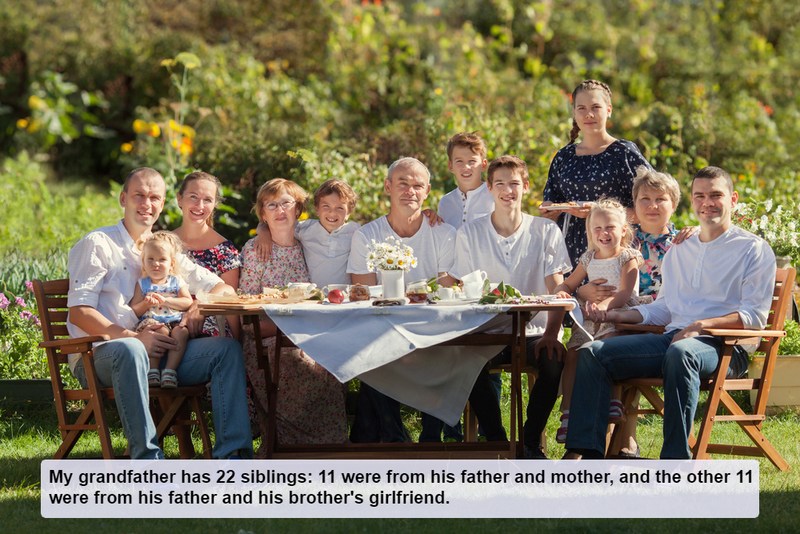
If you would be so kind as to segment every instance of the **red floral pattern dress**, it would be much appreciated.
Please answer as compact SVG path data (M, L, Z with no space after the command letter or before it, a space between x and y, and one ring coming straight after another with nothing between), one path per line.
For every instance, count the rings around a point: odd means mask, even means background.
M340 443L347 441L347 429L345 409L345 385L340 383L335 377L300 350L284 348L281 353L279 385L277 397L277 430L279 442L289 444ZM275 287L310 281L301 246L283 247L273 244L271 259L266 262L259 261L254 249L254 240L249 240L242 250L243 268L240 280L240 289L247 294L260 294L264 286ZM264 371L258 368L252 324L243 327L243 347L246 369L253 388L262 440L255 457L262 458L266 455L268 401L267 397ZM274 365L275 337L263 339L263 345L268 351L270 366Z
M229 239L215 246L204 250L186 250L185 253L199 265L219 276L234 269L240 268L242 264L239 252ZM204 321L203 328L203 334L214 337L218 337L219 333L215 316L207 316ZM233 337L229 326L226 323L226 337Z

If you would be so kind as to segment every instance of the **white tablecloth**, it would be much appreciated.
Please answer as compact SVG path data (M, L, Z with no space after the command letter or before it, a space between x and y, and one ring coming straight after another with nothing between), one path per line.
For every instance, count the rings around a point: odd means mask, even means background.
M455 424L459 419L478 374L487 361L500 352L503 347L433 347L438 344L471 332L492 330L510 322L511 317L505 313L511 305L468 305L446 306L416 305L376 307L369 302L356 302L336 305L328 303L317 304L271 305L264 306L264 311L290 340L342 382L359 378L390 397L435 416L450 424Z

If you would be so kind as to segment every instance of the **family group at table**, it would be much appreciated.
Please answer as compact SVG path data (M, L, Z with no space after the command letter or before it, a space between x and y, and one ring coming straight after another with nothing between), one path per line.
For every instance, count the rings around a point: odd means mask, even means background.
M377 285L382 280L368 267L369 245L392 237L411 247L418 263L406 274L407 280L438 278L440 286L452 286L474 271L484 271L491 281L513 285L522 295L575 295L582 306L584 334L576 327L565 346L562 342L564 312L538 313L526 327L526 361L539 372L530 393L524 427L525 459L546 458L539 439L562 389L561 424L555 439L566 446L566 458L603 458L607 424L624 421L625 411L613 382L636 377L664 377L665 392L663 458L689 458L688 438L699 395L699 380L715 371L722 348L718 339L699 335L706 328L765 328L775 274L775 258L766 241L731 224L731 211L738 197L729 174L716 166L699 169L691 183L691 207L700 224L678 232L670 221L680 199L680 186L672 176L654 170L632 142L613 138L605 128L612 111L611 90L601 82L587 79L572 92L574 119L569 143L553 159L537 217L522 212L529 188L528 166L516 155L503 155L488 163L486 142L476 133L457 133L447 143L448 168L459 185L440 200L437 212L422 208L431 190L429 169L419 160L405 156L390 165L383 185L390 202L389 213L363 226L348 220L359 199L345 180L329 179L312 194L316 219L299 220L309 204L309 194L293 181L275 178L260 186L253 209L260 222L256 235L240 251L213 229L214 212L221 199L222 183L210 173L194 172L185 177L176 196L184 221L174 232L151 232L166 202L164 177L151 168L134 169L127 177L119 199L125 216L118 224L88 233L69 253L68 328L72 337L106 334L111 339L93 348L100 385L113 388L131 459L163 458L149 410L149 388L208 383L215 428L214 458L252 458L266 455L269 415L276 416L278 442L285 444L408 442L398 402L362 381L349 433L345 408L346 386L299 348L282 348L276 406L269 406L265 374L257 358L256 343L262 343L273 366L276 326L268 318L260 321L261 340L236 317L202 317L192 296L202 292L260 294L264 289L296 283ZM500 387L489 367L510 361L511 349L506 346L477 375L468 399L487 441L508 441L500 411ZM420 441L461 440L461 431L423 412ZM620 322L666 325L664 335L622 335L614 326ZM634 420L626 421L621 457L639 457ZM746 368L748 347L736 347L728 376L740 376ZM86 375L81 358L72 354L69 367L85 388ZM252 428L258 430L262 446L254 453ZM182 446L191 445L190 436L177 431Z

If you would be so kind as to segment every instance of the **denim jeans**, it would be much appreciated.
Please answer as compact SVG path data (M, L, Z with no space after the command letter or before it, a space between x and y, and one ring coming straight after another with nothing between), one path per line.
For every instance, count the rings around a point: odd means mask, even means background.
M612 381L634 378L664 378L664 441L660 456L664 459L682 459L691 458L688 439L698 402L700 379L710 377L717 368L723 344L719 338L705 337L686 338L671 345L673 337L679 332L675 330L662 335L648 334L616 337L593 342L591 346L581 349L578 354L577 370L573 391L566 449L592 451L604 455ZM738 345L735 349L727 376L731 378L742 376L747 369L748 359L746 352Z
M526 363L538 370L538 376L530 392L523 431L525 443L534 446L539 443L541 435L556 401L564 362L545 356L537 359L534 351L540 337L527 337L526 342ZM481 371L470 395L469 399L486 436L489 441L503 440L507 439L500 415L500 408L496 391L490 379L488 366ZM509 346L491 361L489 365L496 365L509 363L512 356Z
M177 369L179 385L194 385L210 382L211 395L214 400L212 407L214 418L215 444L212 453L213 458L226 458L234 454L247 458L253 458L253 449L246 396L245 373L241 345L233 339L216 337L189 340L182 360ZM110 341L94 349L95 365L101 385L114 388L117 406L133 459L164 458L157 444L155 428L150 416L148 405L149 395L146 375L150 364L144 347L137 339L129 338ZM80 362L76 365L75 376L85 388L86 384L84 365Z

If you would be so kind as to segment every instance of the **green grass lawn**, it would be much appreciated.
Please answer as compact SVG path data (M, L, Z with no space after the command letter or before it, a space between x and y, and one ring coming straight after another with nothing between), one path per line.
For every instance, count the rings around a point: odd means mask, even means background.
M487 533L532 532L619 532L623 533L704 531L711 532L797 532L800 519L800 416L789 414L769 418L765 424L765 433L794 469L783 474L765 459L760 459L761 480L760 517L752 520L664 520L630 519L613 520L561 519L441 519L382 519L320 520L291 519L129 519L95 519L89 520L45 519L40 516L40 462L51 457L60 442L55 414L48 406L18 405L0 405L0 532L60 533L66 530L79 532L118 533L145 532L149 534L195 532L246 533L277 532L349 532L433 533L437 534L473 532ZM644 418L639 424L639 440L643 456L654 458L658 456L661 442L661 422L656 419ZM712 438L743 444L748 443L735 424L717 424ZM96 435L89 433L79 441L73 456L100 456L100 447ZM554 459L563 454L563 448L554 441L559 415L554 411L548 424L548 454ZM125 441L119 426L112 424L116 429L112 436L117 452L124 451ZM177 445L172 437L165 444L165 454L171 458L178 458ZM619 502L619 517L634 515L637 511L626 509L624 502ZM407 422L414 432L414 421L411 417Z

